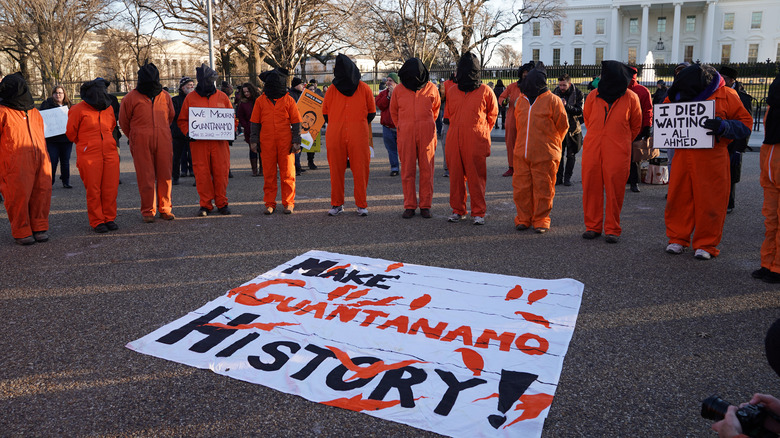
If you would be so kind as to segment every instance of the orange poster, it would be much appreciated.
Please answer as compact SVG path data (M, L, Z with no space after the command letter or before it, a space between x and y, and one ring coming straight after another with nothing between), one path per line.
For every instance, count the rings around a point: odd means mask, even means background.
M317 142L305 150L311 152L319 152L319 141L317 141L324 123L324 119L322 113L323 98L309 90L304 90L297 103L298 110L302 118L301 129L301 135L307 133Z

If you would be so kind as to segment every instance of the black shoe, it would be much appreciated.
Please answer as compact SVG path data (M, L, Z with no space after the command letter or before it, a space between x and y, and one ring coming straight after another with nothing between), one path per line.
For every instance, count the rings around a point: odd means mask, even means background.
M73 188L69 183L65 182L63 182L63 188L69 189Z
M770 271L762 278L764 282L772 284L780 283L780 274Z
M179 185L179 180L177 179L173 179L172 181L172 185Z
M397 176L399 175L399 171L395 170L393 170L390 172L390 176L392 177Z
M46 230L43 231L33 232L33 237L36 242L45 242L49 240L49 236Z
M108 221L110 222L106 222L105 224L109 231L115 231L119 229L119 226L113 221Z
M767 274L771 272L770 270L764 267L760 267L762 268L756 270L751 273L752 278L759 279L763 279Z
M317 170L318 166L316 166L316 165L313 161L309 161L308 166L309 169L312 170Z
M202 217L206 217L210 212L210 210L204 207L202 207L198 210L197 215L197 216Z
M630 183L630 190L635 193L639 193L641 191L636 183L632 183L631 185Z
M600 236L602 234L591 230L588 230L582 234L582 238L590 240L594 239Z
M430 209L425 208L421 208L420 211L421 216L426 219L428 219L432 218L432 213L431 215Z
M229 209L228 205L226 205L218 209L218 212L223 215L230 215L231 213L230 209Z
M563 183L564 182L560 179L556 179L555 185L557 186L558 185L562 185Z
M615 244L613 243L618 243L619 240L619 236L610 234L607 234L605 237L605 241L608 243Z
M572 186L572 184L570 180L571 179L565 178L567 179L564 179L563 185L566 186Z
M109 231L109 229L105 223L101 224L100 224L93 228L96 233L105 233Z
M413 218L412 217L416 214L415 209L405 209L402 215L402 218L407 219Z
M232 173L233 172L229 170L229 178L233 178L234 177Z

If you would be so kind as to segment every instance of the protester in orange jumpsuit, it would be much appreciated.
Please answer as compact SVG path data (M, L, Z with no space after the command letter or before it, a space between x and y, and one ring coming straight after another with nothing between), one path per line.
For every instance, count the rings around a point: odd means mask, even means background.
M95 232L102 233L119 229L115 221L117 214L117 199L120 170L119 155L114 138L112 134L116 124L114 113L107 90L108 82L99 78L82 84L80 91L82 102L72 107L68 114L67 137L76 144L77 158L77 167L86 190L87 210L90 225Z
M518 80L508 85L498 98L499 105L503 105L505 101L508 101L508 107L506 116L505 139L507 149L508 169L502 176L508 177L513 175L514 155L513 151L516 143L517 129L514 113L517 100L522 94L519 87L520 83L534 66L532 61L519 67L518 72Z
M770 86L766 100L768 108L764 119L765 135L760 154L760 183L763 189L764 197L762 212L765 218L765 238L761 247L761 268L750 274L755 278L771 283L780 283L780 256L777 251L780 246L780 234L778 230L780 219L780 169L780 75L778 75Z
M295 100L287 93L286 80L288 74L286 70L276 69L258 75L264 85L262 94L255 102L251 117L251 130L250 143L252 150L260 152L264 178L264 194L265 214L272 214L276 207L277 183L277 165L279 170L283 210L285 214L290 214L294 211L295 193L295 153L300 151L300 130L301 119Z
M715 118L705 120L701 126L709 130L715 137L715 146L709 149L679 149L675 152L674 163L675 170L669 184L665 215L666 230L669 241L667 252L674 254L681 254L684 247L691 245L695 250L694 256L698 259L707 260L719 254L717 247L721 239L730 192L730 159L727 147L732 140L745 139L750 133L753 119L742 104L736 91L726 86L720 74L711 66L695 64L686 68L679 73L668 93L667 100L671 102L694 102L708 100L715 100Z
M483 225L486 211L485 195L486 187L486 159L490 154L491 143L490 134L498 116L498 107L495 95L489 87L480 82L480 64L476 56L468 52L459 59L456 76L457 87L450 87L447 91L447 102L444 117L449 120L449 130L447 136L446 158L450 174L450 202L453 212L447 221L456 222L466 217L467 186L471 199L471 213L475 225Z
M230 156L228 140L198 140L190 139L190 146L192 157L200 208L196 214L200 217L207 216L214 208L212 203L216 204L219 213L225 215L231 214L228 204L227 189L229 176ZM217 72L204 63L196 69L197 85L194 92L189 93L185 99L177 122L179 127L185 135L189 137L189 108L232 108L230 98L223 92L216 89Z
M358 215L368 216L366 193L369 175L369 168L371 152L369 146L370 124L376 114L375 104L373 94L369 86L360 80L361 75L356 65L345 55L339 54L336 59L332 85L325 94L322 111L325 120L328 125L326 132L327 157L330 168L331 192L331 208L327 214L334 216L343 212L345 173L348 159L353 176L355 201Z
M631 70L619 61L603 61L601 76L597 89L591 92L586 99L583 110L584 118L587 130L584 140L582 162L583 186L583 211L586 230L582 237L586 239L594 239L605 232L607 243L617 243L621 233L620 218L631 157L631 143L641 130L642 117L639 99L628 87L632 74ZM606 210L603 204L606 196Z
M121 103L118 122L128 139L133 159L141 202L141 212L144 222L154 222L156 213L155 200L162 220L173 220L171 197L173 151L170 124L174 119L175 112L170 95L162 90L162 86L159 81L159 72L154 64L147 63L138 70L138 86L124 97Z
M398 151L401 164L402 187L404 198L404 209L403 218L412 218L419 207L422 218L432 218L430 210L433 201L434 183L434 160L437 142L435 121L440 108L440 97L436 86L430 82L428 70L419 58L409 58L398 72L402 84L396 86L390 104L390 114L398 130ZM420 171L419 202L416 193L416 176L418 162Z
M648 89L637 82L637 76L638 70L634 67L629 67L632 73L632 78L629 84L629 89L635 93L639 99L642 113L642 128L639 134L633 141L647 140L650 136L653 114L653 107L651 95ZM628 182L631 191L637 193L641 191L638 186L640 171L640 161L634 162L629 163L629 175Z
M561 99L548 90L546 70L540 62L535 68L530 71L519 86L523 94L517 101L514 113L518 132L514 153L513 196L517 212L515 219L516 230L524 230L533 226L537 233L546 233L550 227L550 213L553 205L556 177L561 157L562 140L568 131L568 116Z
M52 171L44 136L43 120L38 110L34 108L33 98L25 81L19 72L4 77L0 83L0 189L11 227L11 232L17 244L28 245L48 240L48 218L50 207L52 187Z

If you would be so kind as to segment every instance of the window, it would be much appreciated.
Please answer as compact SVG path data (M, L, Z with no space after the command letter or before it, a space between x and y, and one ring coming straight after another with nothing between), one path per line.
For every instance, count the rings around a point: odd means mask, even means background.
M628 50L628 63L631 64L636 64L637 60L637 48L635 47L629 47Z
M731 50L731 45L729 44L724 44L726 45L722 45L721 52L721 64L729 64L730 62Z
M561 49L557 48L554 48L553 51L553 65L557 66L560 65L560 59Z
M553 35L556 36L560 36L561 34L561 21L557 20L555 21L553 21Z
M604 59L604 48L602 47L597 47L595 50L595 63L599 65L601 64L601 63Z
M581 65L582 61L582 48L574 48L574 65ZM780 59L780 45L778 45L778 59Z
M695 30L696 16L694 15L692 16L687 16L686 19L685 31L690 33L695 32Z
M666 32L666 17L658 17L657 22L657 32L662 34Z
M540 49L533 49L532 52L533 56L532 57L534 62L538 62L540 58Z
M725 13L724 16L723 29L726 30L733 30L734 28L734 18L735 14L733 13Z
M639 29L638 18L630 18L629 21L629 33L632 34L637 34L639 33Z
M686 45L684 48L684 61L686 62L693 63L693 52L694 46L690 45Z
M762 17L762 13L763 12L759 11L758 12L754 12L752 13L751 24L751 29L760 29L761 27Z
M536 21L532 23L532 36L540 36L540 22Z
M596 34L599 35L604 35L605 33L605 20L604 18L600 18L596 20Z
M583 21L584 20L575 20L574 27L574 34L577 35L582 35Z
M748 49L748 57L747 62L750 63L756 63L757 61L758 56L759 44L749 44Z

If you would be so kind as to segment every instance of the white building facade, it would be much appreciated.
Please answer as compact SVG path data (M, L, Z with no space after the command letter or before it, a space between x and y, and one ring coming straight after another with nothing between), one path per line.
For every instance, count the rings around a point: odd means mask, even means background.
M613 59L625 62L642 64L651 59L656 63L672 63L700 61L708 63L780 62L780 0L736 0L668 1L656 0L630 1L566 0L563 9L566 15L560 19L531 21L523 26L523 59L525 63L532 59L555 65L566 63L570 65L598 64L603 60Z

